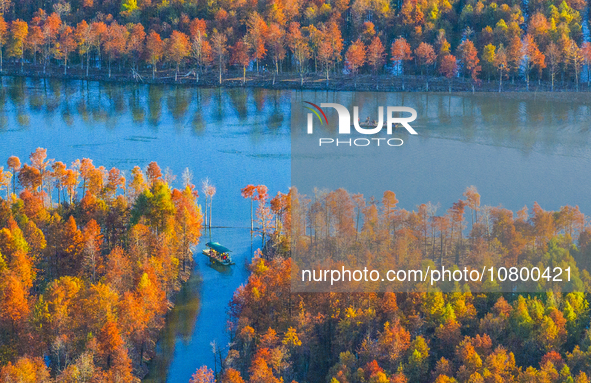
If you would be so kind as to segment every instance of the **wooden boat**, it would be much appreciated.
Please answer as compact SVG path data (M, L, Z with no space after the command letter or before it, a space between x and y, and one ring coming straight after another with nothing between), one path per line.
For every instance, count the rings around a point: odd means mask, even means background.
M231 250L221 245L217 242L210 242L206 243L207 248L202 251L204 255L205 255L209 258L211 263L225 266L234 265L234 263L230 255Z

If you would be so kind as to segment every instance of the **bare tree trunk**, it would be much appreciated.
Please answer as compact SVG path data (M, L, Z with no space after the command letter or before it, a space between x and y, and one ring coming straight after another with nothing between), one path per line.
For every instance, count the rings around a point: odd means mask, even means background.
M208 225L208 202L207 195L205 195L205 200L206 198L205 205L205 226L207 229Z
M210 198L209 215L209 219L208 224L210 229L211 229L212 213L212 202L213 198L211 196Z

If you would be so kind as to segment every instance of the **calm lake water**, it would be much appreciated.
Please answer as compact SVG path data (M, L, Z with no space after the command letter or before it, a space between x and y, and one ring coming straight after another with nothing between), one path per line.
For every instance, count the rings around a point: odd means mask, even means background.
M589 193L591 182L591 94L508 94L488 93L455 95L419 93L395 93L306 92L294 94L292 108L293 139L292 184L305 194L311 195L314 187L332 189L342 186L350 192L373 196L380 200L385 189L395 191L400 207L410 210L423 203L441 204L439 212L444 212L461 197L467 186L477 186L483 205L496 206L501 205L515 211L538 202L545 210L556 210L565 205L578 205L584 213L591 214L591 199ZM410 124L419 134L411 135L401 128L396 129L392 136L388 136L384 127L377 137L385 138L396 137L405 140L401 147L372 146L355 148L332 145L318 147L319 137L348 140L336 131L338 116L332 108L324 108L330 124L322 126L315 117L314 135L305 135L307 110L302 105L303 100L319 105L323 103L337 103L348 107L353 118L353 107L358 106L360 119L378 119L378 106L408 106L417 110L417 119ZM353 138L363 136L352 134Z
M395 191L402 207L411 210L418 204L430 201L446 209L461 196L467 186L476 185L482 196L482 203L517 209L537 201L546 209L556 209L566 204L579 205L584 213L591 214L591 191L590 96L566 102L543 99L533 94L516 97L505 94L464 95L308 92L275 91L252 89L199 89L179 87L109 84L94 82L46 80L0 77L0 162L15 154L24 160L36 147L46 147L50 158L69 163L84 156L108 168L115 166L128 172L136 165L143 167L156 160L162 168L171 168L180 185L180 176L186 167L192 171L196 185L207 176L218 189L213 201L213 225L225 228L216 228L202 238L203 243L211 238L233 249L236 265L227 271L209 267L199 245L195 252L195 272L180 294L158 344L158 356L153 362L148 382L187 382L194 371L203 364L213 366L212 341L225 348L228 340L226 332L226 310L233 293L249 276L244 266L260 242L260 238L250 239L250 204L240 196L240 189L247 184L266 184L274 195L278 191L286 192L291 183L290 152L290 99L295 96L315 103L335 102L360 106L363 115L374 113L373 105L406 105L416 108L419 116L415 125L420 135L406 141L389 168L393 182L388 187ZM367 191L362 185L345 185L351 192ZM339 182L337 177L328 178L315 186Z

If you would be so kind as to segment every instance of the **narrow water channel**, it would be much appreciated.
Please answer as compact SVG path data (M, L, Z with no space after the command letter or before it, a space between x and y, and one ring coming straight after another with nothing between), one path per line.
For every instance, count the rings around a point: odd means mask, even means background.
M150 372L144 381L150 383L173 382L187 382L196 369L203 365L214 369L214 353L209 351L214 343L223 350L227 346L229 339L226 330L227 315L226 310L235 290L248 279L249 272L245 266L250 262L255 246L260 248L260 237L254 237L252 243L250 228L216 228L204 234L200 244L194 251L195 266L190 280L185 284L177 297L175 307L168 315L166 324L157 347L157 355L150 365ZM212 266L207 258L201 252L205 243L211 240L216 241L231 249L235 266Z

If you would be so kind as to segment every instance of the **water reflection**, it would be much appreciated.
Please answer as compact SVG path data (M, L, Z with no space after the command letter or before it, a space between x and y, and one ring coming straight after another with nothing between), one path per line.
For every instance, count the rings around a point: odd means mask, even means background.
M583 93L519 93L443 94L417 93L333 92L297 92L296 96L298 100L311 100L315 103L336 102L348 107L359 106L361 120L368 116L377 119L377 105L400 105L412 107L419 113L414 125L423 139L440 138L519 149L525 154L535 151L548 154L556 154L589 158L589 119L591 115L591 94Z
M225 90L217 88L209 89L153 85L104 83L74 80L68 81L53 79L36 79L20 77L0 77L0 127L4 127L11 121L15 121L19 126L26 127L30 125L32 116L41 116L48 124L57 113L65 126L73 126L78 118L87 125L104 124L110 128L116 128L122 116L130 114L132 123L139 125L147 123L154 128L158 127L166 116L171 116L174 126L180 130L189 125L197 134L204 129L207 121L214 123L223 122L229 118L234 119L239 123L245 122L250 118L268 114L261 122L267 122L274 128L283 126L289 115L289 92L280 92L261 89L233 89Z
M150 373L143 382L155 383L166 382L169 372L170 364L172 363L176 344L179 340L186 344L190 342L194 332L196 320L201 307L200 291L201 289L202 279L196 266L191 277L181 289L176 298L174 309L167 315L165 327L161 333L158 343L158 352L150 363Z
M252 239L249 229L215 228L209 233L204 233L201 242L204 243L210 240L218 241L233 250L233 259L236 264L230 267L211 264L201 251L205 246L199 245L194 251L195 267L191 278L178 295L176 305L167 318L167 323L157 347L157 354L150 364L150 372L144 381L150 383L177 382L188 382L195 370L202 365L207 365L213 368L214 358L211 348L212 341L224 349L229 340L226 333L226 310L235 290L249 277L244 264L252 257Z
M307 110L302 107L301 100L316 103L338 103L350 108L359 107L359 119L377 119L378 106L401 105L412 107L417 110L418 117L411 125L420 134L412 137L401 127L393 135L404 140L404 145L398 148L351 148L333 145L318 148L318 137L339 138L336 124L322 125L316 124L313 136L307 136L305 128L292 130L292 184L305 194L312 195L314 188L345 188L350 192L379 197L387 189L395 192L402 208L413 210L416 206L430 201L447 209L459 198L467 187L475 185L482 196L482 203L493 206L501 205L515 211L538 202L544 209L556 210L565 205L578 205L585 214L591 214L591 202L585 192L591 187L589 121L591 94L562 93L552 94L518 93L512 94L462 94L314 92L297 93L293 99L292 126L306 127ZM333 108L324 108L329 121L339 118ZM386 128L377 137L386 138Z
M286 126L290 117L289 100L292 92L257 89L214 89L133 84L123 85L119 84L51 79L34 79L19 77L1 77L0 82L0 128L6 127L11 120L21 127L30 127L32 116L41 115L48 124L57 112L65 126L73 126L78 118L87 125L100 124L115 129L121 117L129 114L134 125L147 124L155 129L162 123L163 117L169 114L176 129L188 128L201 135L208 123L243 123L255 117L257 124L253 124L253 140L259 135L261 127L274 129ZM490 145L518 148L524 153L535 151L568 155L588 156L590 104L591 95L585 94L546 93L460 94L341 92L293 92L299 98L313 99L319 102L338 102L347 106L359 105L362 115L376 113L371 110L364 110L364 105L406 105L417 109L421 136L453 139Z

